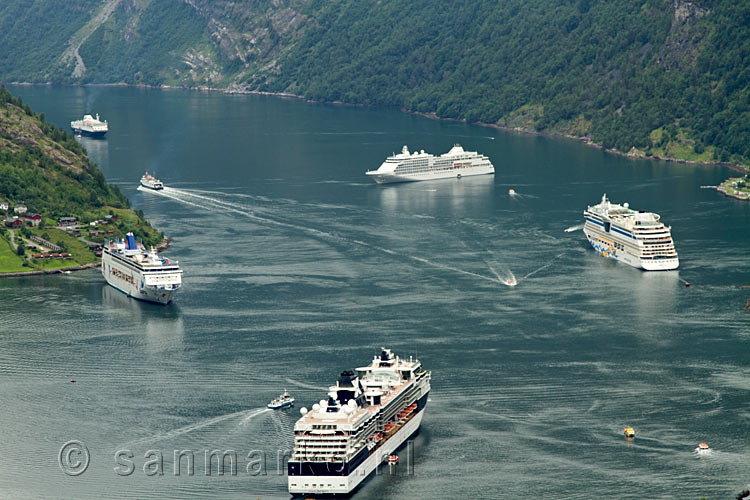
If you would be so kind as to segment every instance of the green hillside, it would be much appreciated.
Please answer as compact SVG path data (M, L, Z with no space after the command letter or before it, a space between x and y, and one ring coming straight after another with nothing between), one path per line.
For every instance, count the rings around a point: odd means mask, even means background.
M116 83L120 82L156 85L209 86L234 90L286 92L317 100L402 107L406 110L526 130L585 137L605 147L631 153L703 161L750 162L750 2L729 0L544 0L472 1L384 0L360 3L341 0L257 0L252 2L196 0L77 0L69 2L34 1L31 7L21 0L7 0L0 14L0 44L23 56L0 55L0 80ZM29 52L24 36L38 41Z
M0 273L13 271L62 267L95 262L96 258L88 248L87 242L101 243L104 238L101 233L110 232L109 237L116 236L132 231L148 245L156 245L162 242L164 236L152 227L139 211L133 211L127 199L116 186L108 185L101 171L88 159L85 151L70 133L46 122L43 114L36 114L18 98L14 98L4 87L0 86L0 201L9 204L8 211L0 210ZM31 250L31 236L40 237L62 248L71 255L70 260L43 261L32 258L36 252ZM23 227L11 231L8 221L15 215L13 208L21 203L31 212L40 214L42 218L38 227L31 227L22 217ZM59 217L75 217L82 225L75 236L56 227ZM93 228L89 222L105 221Z

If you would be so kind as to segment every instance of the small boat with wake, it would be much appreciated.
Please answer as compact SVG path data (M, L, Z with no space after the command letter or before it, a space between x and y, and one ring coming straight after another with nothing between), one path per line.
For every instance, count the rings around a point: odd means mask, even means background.
M282 409L292 407L294 404L295 399L285 390L283 394L273 399L267 406L268 408L273 409Z
M140 185L148 189L155 190L161 190L165 188L162 182L151 175L147 171L142 177L140 181Z

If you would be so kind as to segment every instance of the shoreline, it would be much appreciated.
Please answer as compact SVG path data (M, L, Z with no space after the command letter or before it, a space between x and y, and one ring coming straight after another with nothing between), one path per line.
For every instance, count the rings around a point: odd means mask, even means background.
M434 112L428 113L408 110L394 105L381 107L392 107L404 113L439 121L445 121L456 122L510 132L532 135L545 136L560 139L573 140L608 153L628 158L657 161L663 161L702 166L723 166L739 172L750 173L750 166L745 166L729 162L709 162L689 160L671 157L663 157L656 155L649 156L640 153L624 152L610 148L606 148L588 138L553 132L539 131L517 127L508 127L496 124L481 122L469 122L465 119L440 117ZM311 103L350 107L376 107L371 105L347 103L339 101L321 101L308 99L300 95L282 92L254 91L231 86L224 88L205 86L188 87L184 86L136 84L131 84L123 82L115 83L57 84L49 82L42 83L22 82L4 82L8 85L30 86L101 87L125 87L166 90L181 90L211 92L216 92L228 95L255 95L296 99Z
M21 277L41 275L61 274L65 271L77 271L96 268L100 266L100 263L92 263L68 267L53 269L35 270L14 272L0 273L0 278L6 278Z
M728 192L729 187L728 185L733 181L739 180L739 178L729 178L721 184L714 189L724 196L742 201L750 201L750 196L741 196L735 193Z
M0 279L4 278L8 278L32 276L43 275L62 274L66 271L78 271L96 268L101 265L101 261L97 262L73 266L53 269L39 269L27 271L4 272L0 272ZM170 246L171 240L166 236L156 247L156 251L160 252Z

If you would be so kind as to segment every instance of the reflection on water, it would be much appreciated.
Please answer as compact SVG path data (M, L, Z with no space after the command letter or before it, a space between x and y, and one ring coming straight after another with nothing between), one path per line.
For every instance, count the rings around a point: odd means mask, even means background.
M494 175L482 175L456 179L450 179L377 185L374 194L384 212L390 214L439 212L443 211L447 214L456 212L460 213L471 211L472 207L479 205L485 206L494 195Z
M154 350L159 350L166 345L171 347L182 343L184 335L184 321L179 306L174 302L166 306L137 300L132 298L108 285L104 284L101 292L104 315L109 325L116 325L133 324L146 335L146 344Z
M86 150L90 159L102 169L106 169L109 164L109 141L105 138L94 138L83 136L76 137Z

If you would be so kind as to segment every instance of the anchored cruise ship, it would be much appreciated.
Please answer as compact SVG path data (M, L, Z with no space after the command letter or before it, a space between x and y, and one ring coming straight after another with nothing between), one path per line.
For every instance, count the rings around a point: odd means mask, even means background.
M142 244L136 241L133 233L127 233L125 240L111 240L104 245L102 253L102 272L108 284L128 295L137 299L164 304L170 303L181 284L182 272L177 262L158 256L154 250L147 251Z
M365 172L379 184L387 183L429 180L488 174L494 174L494 167L488 158L475 152L467 152L457 143L449 152L437 157L423 151L410 153L407 146L403 146L402 152L388 157L377 170Z
M288 463L288 478L289 492L294 495L318 494L323 495L348 495L419 428L430 389L430 373L423 368L418 360L411 357L404 359L394 355L389 349L383 348L380 354L375 356L370 365L357 369L357 373L345 371L341 374L335 386L330 387L327 400L314 404L311 410L301 408L302 417L294 424L295 442L293 454Z
M84 115L82 120L71 121L71 127L76 133L96 137L102 137L108 132L108 124L106 120L102 122L99 118L99 114L96 114L96 119L90 115Z
M621 205L610 203L605 194L599 204L590 207L584 212L585 220L583 230L592 247L603 255L626 263L637 268L647 270L671 270L679 268L679 261L671 235L671 228L661 223L659 214L632 210L627 203Z

